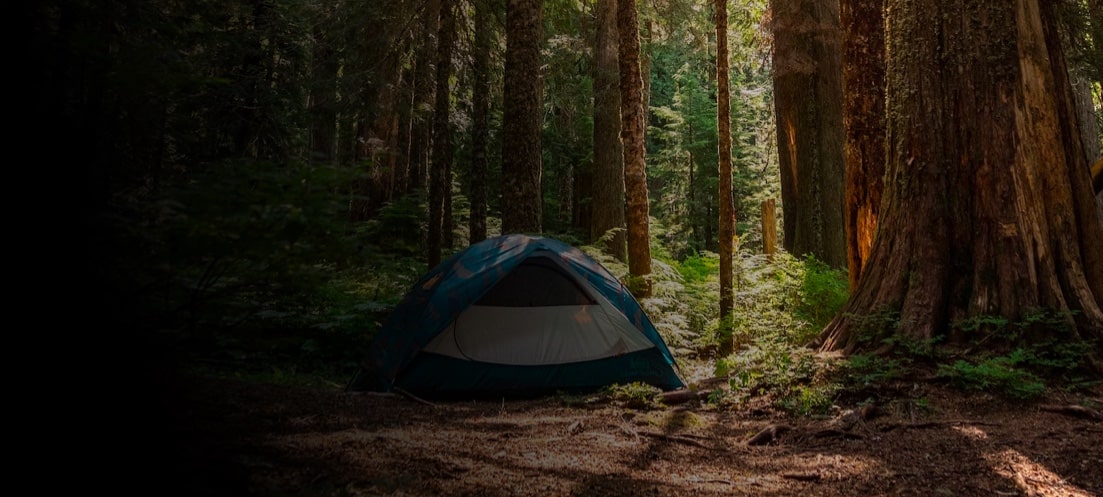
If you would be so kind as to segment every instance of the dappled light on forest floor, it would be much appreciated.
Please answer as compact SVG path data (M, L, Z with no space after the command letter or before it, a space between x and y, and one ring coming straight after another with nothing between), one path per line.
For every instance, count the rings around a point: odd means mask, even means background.
M704 403L634 408L608 397L579 404L578 398L553 396L528 400L422 404L400 396L358 394L196 377L175 422L181 443L177 454L184 494L273 496L475 495L482 497L515 495L692 496L734 495L787 497L828 496L1103 496L1101 423L978 395L939 389L926 390L923 411L884 408L880 416L862 419L843 431L835 418L793 416L768 405L751 403L720 408ZM766 444L748 445L750 437L771 426L786 426ZM209 475L236 474L239 478L220 481Z
M1013 449L1005 449L998 452L986 454L986 458L991 464L993 471L1012 480L1026 495L1034 497L1096 497L1096 495L1067 482L1064 478ZM1100 471L1098 462L1090 465L1084 464L1086 470Z

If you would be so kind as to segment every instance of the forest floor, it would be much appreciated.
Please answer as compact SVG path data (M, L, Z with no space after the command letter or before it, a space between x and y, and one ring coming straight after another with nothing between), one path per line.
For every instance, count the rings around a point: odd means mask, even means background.
M607 396L578 397L552 396L539 399L426 403L399 395L358 393L202 376L178 377L155 407L146 406L144 413L159 412L158 423L142 423L127 465L147 478L141 489L192 496L510 496L698 496L721 495L786 496L1103 496L1103 422L1090 417L1099 414L1100 391L1051 397L1039 402L1018 403L934 385L907 385L862 411L840 405L839 416L797 417L771 407L765 399L720 408L699 400L670 406L631 408ZM1095 406L1082 413L1048 410L1080 403Z

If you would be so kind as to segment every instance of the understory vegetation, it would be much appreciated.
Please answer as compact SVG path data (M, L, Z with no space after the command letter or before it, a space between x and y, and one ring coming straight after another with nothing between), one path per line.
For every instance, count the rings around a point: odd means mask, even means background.
M104 220L104 228L143 227L114 232L128 249L103 255L122 289L138 281L143 291L121 294L116 317L147 328L154 345L172 350L182 368L202 373L340 389L354 373L372 337L407 290L427 268L423 260L425 195L412 195L390 202L369 223L340 224L333 192L350 179L327 168L310 168L266 176L241 165L217 170L219 176L202 189L171 189L159 203L136 203L125 210L132 218ZM891 353L839 357L820 354L807 346L844 307L848 296L847 275L812 258L798 259L782 251L768 257L744 247L735 257L735 312L730 322L720 322L718 310L718 255L702 250L676 257L663 241L667 231L661 220L652 219L653 296L640 302L676 357L681 374L709 405L720 409L757 398L793 415L824 415L841 402L870 403L898 382L920 378L968 390L1000 394L1013 399L1032 399L1055 387L1076 390L1099 384L1084 372L1088 348L1051 340L1026 349L1001 350L999 338L1046 329L1070 332L1067 317L1038 310L1019 323L980 318L956 324L958 331L985 337L966 350L952 350L935 343L891 343ZM612 385L606 394L634 406L655 405L654 390L643 385ZM629 268L568 232L547 234L577 245L623 280ZM891 335L899 317L889 313L862 317L870 339ZM735 345L733 354L718 357L719 343L729 337ZM467 245L465 230L456 229L456 250ZM466 211L455 211L455 226L465 226Z

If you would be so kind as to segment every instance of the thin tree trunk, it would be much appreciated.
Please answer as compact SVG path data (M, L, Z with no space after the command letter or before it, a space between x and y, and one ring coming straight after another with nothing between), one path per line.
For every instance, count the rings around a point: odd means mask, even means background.
M594 84L593 130L594 158L591 195L592 200L590 242L600 239L611 229L620 229L605 244L606 252L621 261L627 261L625 198L625 180L622 144L620 138L621 129L619 71L618 65L616 12L617 0L598 0L596 6L596 32L594 46L594 61L593 74Z
M504 98L502 172L502 233L541 233L542 215L541 176L542 172L540 45L542 38L542 0L508 0L506 20L507 43L503 92Z
M310 118L310 140L309 149L311 162L329 162L335 160L337 144L337 117L336 113L337 93L337 81L339 70L337 54L328 30L323 27L322 22L314 30L315 42L312 52L312 84L309 98L308 111ZM333 2L327 2L322 7L322 19L330 19L332 15Z
M408 186L409 192L425 187L431 147L432 123L432 114L427 110L434 108L434 86L433 82L434 70L433 60L436 56L436 46L437 32L439 28L440 0L426 0L424 10L421 16L421 33L416 61L415 90L414 104L411 118L413 122L411 135L409 161L410 159Z
M731 106L727 35L728 24L727 7L727 0L715 0L715 28L717 52L716 61L717 89L718 170L719 180L719 253L720 289L719 312L722 323L732 313L734 305L733 266L735 227L735 219L732 178ZM721 345L721 354L726 355L732 351L733 344L729 329Z
M474 1L475 18L474 25L475 46L474 53L472 106L472 151L469 198L470 202L469 243L474 244L487 238L488 143L489 133L488 117L489 113L490 74L490 28L488 7L485 1Z
M449 180L448 176L452 159L452 144L450 124L450 101L449 80L451 76L451 63L454 28L454 9L453 0L440 0L440 17L437 50L436 85L433 151L430 167L428 229L428 248L427 261L430 269L436 266L441 260L444 230L448 227L444 222L445 215L449 213L445 205L448 198Z
M622 123L621 137L624 150L625 174L625 187L627 203L626 217L629 272L632 278L632 292L639 297L651 296L651 260L649 244L649 209L646 177L644 131L645 123L642 92L643 84L640 67L640 47L636 0L620 0L617 4L617 28L619 32L619 56Z

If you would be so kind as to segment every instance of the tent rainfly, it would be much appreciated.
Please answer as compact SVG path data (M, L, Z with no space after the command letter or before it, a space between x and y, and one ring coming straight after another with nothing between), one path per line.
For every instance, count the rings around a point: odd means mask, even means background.
M453 255L423 276L409 291L374 336L365 359L349 384L347 390L388 391L402 390L429 398L493 396L532 396L558 392L591 391L614 384L642 382L666 391L684 387L671 353L640 306L625 287L600 264L580 250L550 238L506 234L479 242Z

